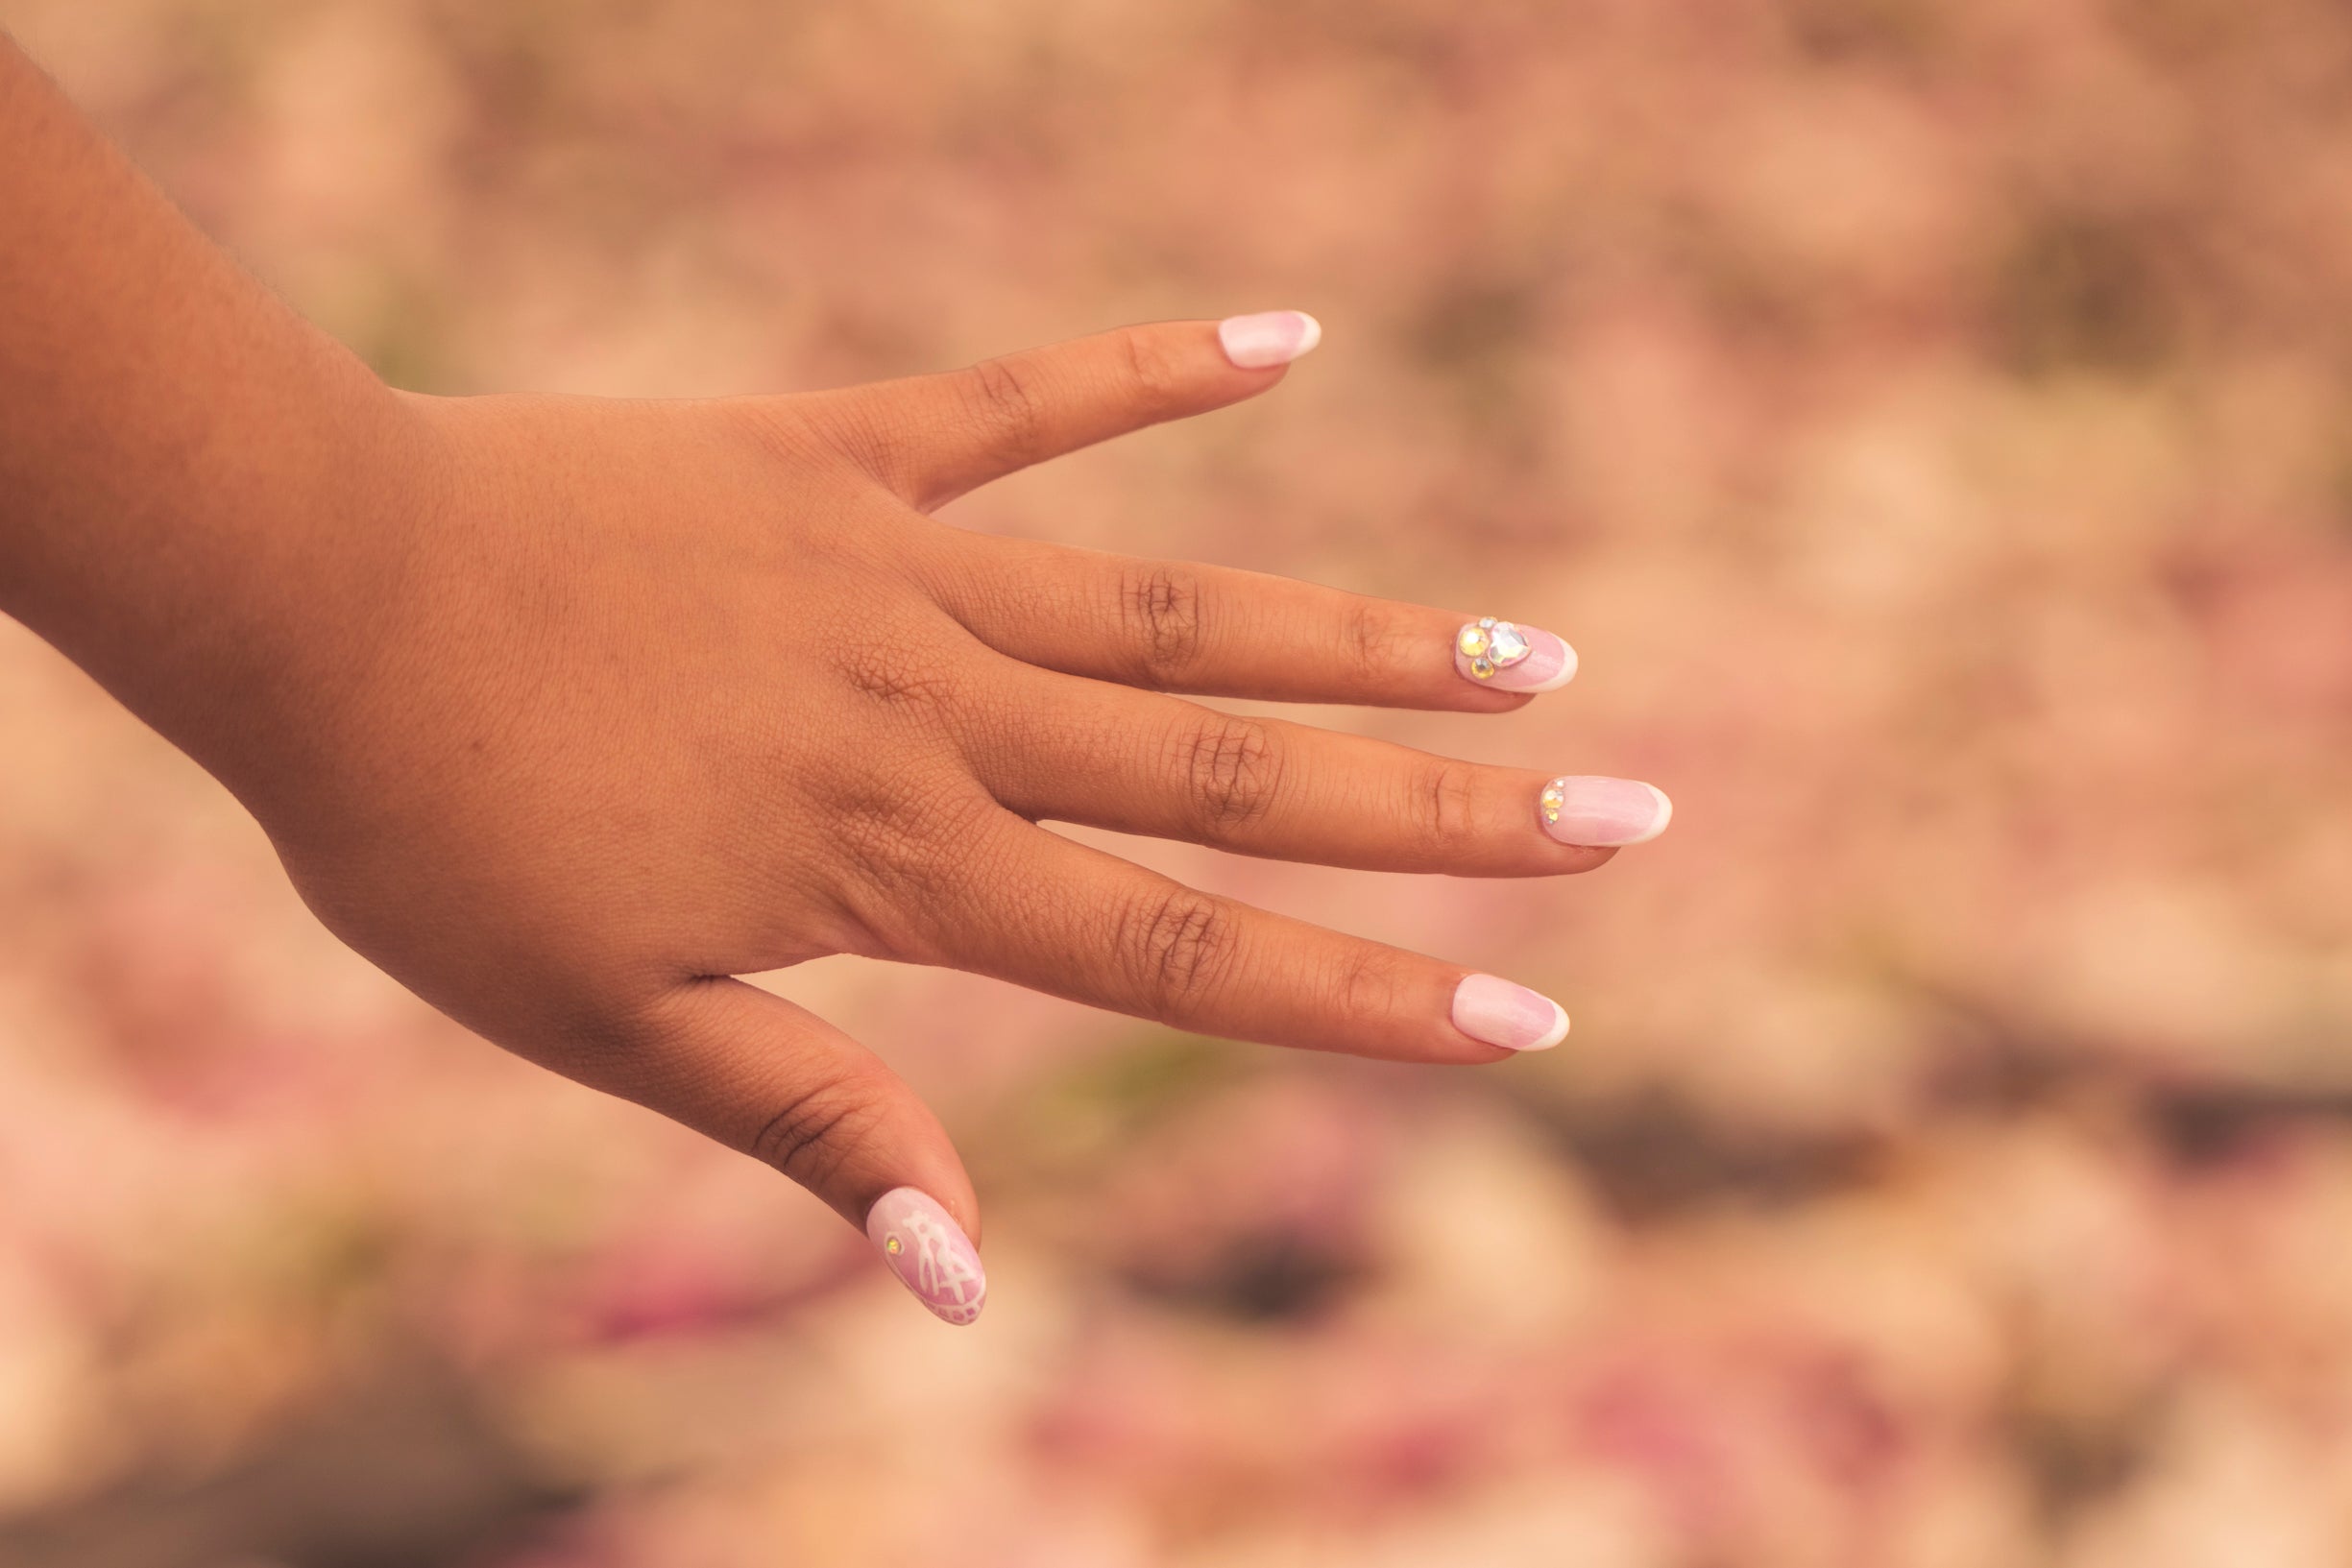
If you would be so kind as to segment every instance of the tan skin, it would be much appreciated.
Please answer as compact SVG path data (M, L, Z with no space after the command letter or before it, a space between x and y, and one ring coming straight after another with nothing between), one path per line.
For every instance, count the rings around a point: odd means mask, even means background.
M957 967L1195 1031L1433 1064L1502 1059L1448 1020L1463 968L1212 898L1037 826L1066 821L1339 866L1491 876L1576 873L1609 857L1535 832L1530 805L1543 778L1283 722L1235 719L1175 693L1504 712L1529 701L1461 680L1449 648L1464 613L1365 598L1278 578L982 537L930 516L959 494L1062 451L1265 393L1286 373L1233 367L1202 321L1130 327L944 374L828 392L698 402L394 393L206 243L0 37L0 601L224 782L264 826L304 900L338 935L449 1016L536 1062L673 1117L801 1180L854 1223L889 1188L918 1186L979 1234L972 1186L936 1119L877 1057L811 1013L732 977L835 952Z

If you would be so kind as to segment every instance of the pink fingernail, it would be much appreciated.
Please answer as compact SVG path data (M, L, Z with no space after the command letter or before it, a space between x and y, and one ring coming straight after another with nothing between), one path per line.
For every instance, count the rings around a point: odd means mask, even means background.
M987 1281L975 1247L955 1218L932 1197L913 1187L901 1187L885 1194L869 1208L865 1231L903 1284L937 1316L958 1326L975 1322L984 1304Z
M1572 647L1551 633L1489 616L1464 625L1457 633L1453 657L1458 672L1474 683L1515 692L1542 692L1564 687L1576 673L1578 659Z
M1234 366L1247 369L1267 368L1286 364L1311 351L1319 344L1322 331L1316 318L1298 311L1276 311L1231 317L1222 322L1217 329L1224 352Z
M1548 781L1539 795L1539 817L1545 832L1563 843L1590 847L1623 847L1650 841L1663 832L1672 818L1672 802L1663 792L1645 783L1609 777L1564 776Z
M1473 974L1460 981L1452 1002L1451 1016L1456 1027L1475 1040L1516 1050L1549 1049L1564 1039L1569 1029L1569 1018L1559 1004L1532 990L1491 975Z

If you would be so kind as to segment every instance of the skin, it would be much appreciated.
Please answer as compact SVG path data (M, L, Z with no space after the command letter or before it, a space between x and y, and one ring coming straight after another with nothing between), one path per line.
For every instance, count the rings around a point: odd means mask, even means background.
M1179 693L1502 712L1530 700L1462 680L1449 651L1464 612L1381 601L1273 577L982 537L930 516L974 487L1067 450L1268 392L1286 373L1232 367L1206 321L1139 326L933 376L786 397L685 401L420 397L392 390L206 241L0 37L0 603L222 781L263 825L303 900L344 940L447 1014L528 1059L670 1116L802 1181L854 1223L889 1188L918 1186L979 1235L972 1186L934 1114L872 1053L811 1013L732 977L835 952L960 968L1197 1032L1435 1064L1505 1058L1448 1021L1463 968L1210 897L1037 826L1065 821L1341 866L1495 877L1580 872L1611 854L1553 843L1531 814L1543 777L1203 707Z

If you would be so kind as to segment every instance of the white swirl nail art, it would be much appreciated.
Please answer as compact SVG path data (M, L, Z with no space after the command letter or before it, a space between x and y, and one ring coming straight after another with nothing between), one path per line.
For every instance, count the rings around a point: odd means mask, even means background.
M940 1204L917 1189L903 1186L886 1194L870 1208L865 1229L898 1277L934 1315L953 1324L969 1324L979 1317L986 1296L985 1275L975 1248L961 1228Z

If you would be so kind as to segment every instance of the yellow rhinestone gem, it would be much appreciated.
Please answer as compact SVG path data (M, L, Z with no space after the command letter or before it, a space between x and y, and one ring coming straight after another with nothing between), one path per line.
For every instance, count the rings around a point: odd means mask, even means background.
M900 1239L894 1235L886 1240L885 1244L886 1252L892 1255L897 1255L903 1250Z
M1546 825L1557 824L1564 803L1564 793L1555 785L1546 785L1540 795L1540 811Z
M1470 663L1471 672L1476 679L1485 680L1491 677L1495 669L1495 665L1485 658L1475 658Z
M1467 659L1476 660L1483 658L1490 649L1490 638L1487 629L1476 625L1463 627L1458 637L1457 646L1463 656Z

